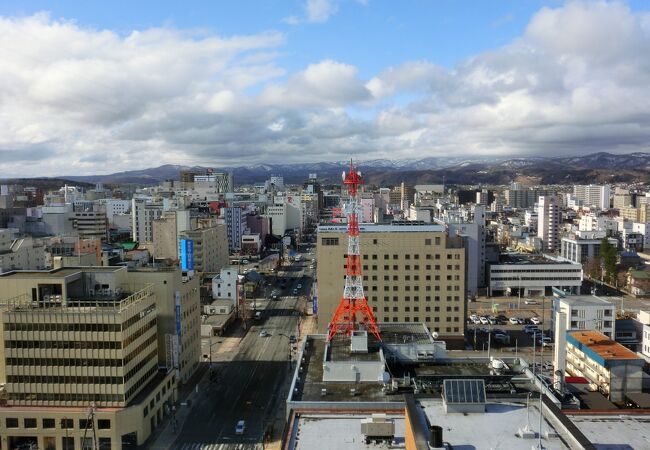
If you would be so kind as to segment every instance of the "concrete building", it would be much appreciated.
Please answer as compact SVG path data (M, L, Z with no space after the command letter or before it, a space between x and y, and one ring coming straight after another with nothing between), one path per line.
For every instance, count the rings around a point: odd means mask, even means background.
M615 337L616 313L616 308L614 304L600 297L594 296L568 295L563 297L553 297L553 305L552 322L555 321L556 314L560 312L565 314L566 319L566 330L595 330L600 332L613 339ZM550 329L554 329L553 325Z
M227 228L225 224L216 224L203 228L198 228L191 230L187 230L180 233L180 239L188 239L194 241L194 270L200 272L218 272L220 269L228 264L229 252L227 234Z
M625 189L617 187L614 191L613 200L613 208L618 209L632 205L632 197L628 189Z
M637 315L637 319L642 325L642 336L640 349L642 354L647 358L650 358L650 311L641 310Z
M162 419L176 395L176 376L170 368L159 368L157 334L157 299L151 285L134 284L125 268L105 267L32 272L13 272L0 276L0 289L3 306L0 310L3 338L1 342L0 375L6 394L6 403L0 406L0 436L3 448L17 448L32 443L43 449L69 449L98 447L109 449L135 448L143 443ZM94 409L98 442L82 442L91 405Z
M45 247L39 242L30 237L15 238L11 229L0 229L0 273L16 270L40 270L46 268L46 258Z
M163 212L160 218L153 220L152 224L153 232L153 256L156 258L168 258L174 260L179 259L179 252L178 239L183 232L194 227L197 220L191 220L190 210L173 210Z
M178 267L140 267L129 272L129 277L135 283L150 285L157 300L158 318L158 357L159 365L177 369L177 379L179 383L186 383L198 368L200 357L200 307L199 277L184 277Z
M241 239L244 234L248 234L247 220L246 217L248 213L244 208L238 207L226 207L224 210L224 219L227 229L228 246L230 251L239 251L241 248Z
M489 264L489 295L516 295L521 297L550 295L552 288L556 288L578 294L583 278L582 265L547 258L536 255L511 253L501 255L498 263Z
M560 246L559 226L560 222L560 213L557 196L540 196L538 206L538 237L543 241L545 251L554 252L559 250Z
M80 238L85 239L99 239L104 242L107 241L107 221L105 211L102 209L98 210L88 210L76 211L71 215L70 219L73 223L73 228Z
M162 205L152 203L146 199L134 198L132 201L131 211L132 219L132 240L143 243L148 242L153 242L153 221L161 217L163 209Z
M462 346L465 326L466 292L465 270L466 255L461 238L449 236L442 225L389 225L361 224L360 240L363 265L364 286L367 299L378 321L387 322L422 322L446 340L449 347ZM318 316L325 318L319 321L319 332L327 331L328 322L339 303L343 291L347 245L346 227L341 225L320 225L318 229L317 256L318 302Z
M212 280L212 293L213 299L226 299L232 301L233 307L236 307L237 303L237 292L239 281L244 278L238 274L237 268L229 266L222 268L219 275L215 276Z
M131 207L132 202L130 200L116 199L102 199L99 203L105 207L106 217L109 225L113 225L114 217L119 216L130 213Z
M533 207L537 203L540 196L550 196L555 194L551 191L546 189L524 187L518 183L513 183L509 189L505 190L504 194L505 198L505 205L517 209L525 209Z
M573 190L574 195L577 200L580 201L583 206L594 207L601 209L609 209L610 205L610 185L574 185Z
M486 286L486 253L485 206L481 205L474 205L471 209L451 210L444 211L444 214L435 220L438 224L445 226L450 236L460 236L463 240L463 246L466 250L466 287L468 296L474 296L478 294L478 289Z
M598 331L567 331L567 353L566 357L567 371L570 375L586 378L590 383L591 387L603 393L612 402L624 402L626 394L642 392L642 371L645 361L633 352Z
M605 236L605 232L579 232L571 236L566 236L561 239L560 259L584 265L586 263L593 258L599 257L602 240ZM607 238L608 242L616 247L619 242L614 238Z

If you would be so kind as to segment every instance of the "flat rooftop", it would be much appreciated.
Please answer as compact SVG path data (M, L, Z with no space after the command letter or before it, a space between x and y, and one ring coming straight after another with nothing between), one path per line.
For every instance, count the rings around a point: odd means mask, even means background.
M360 232L384 232L388 233L393 232L443 232L446 230L444 226L433 224L421 224L417 223L413 224L409 223L389 224L383 224L361 223L359 227ZM324 225L319 225L317 229L318 233L347 233L347 224L322 224Z
M606 361L627 360L635 360L644 361L633 352L622 345L610 339L600 332L592 330L585 330L583 331L571 331L567 333L569 337L569 343L572 339L583 345Z
M402 344L413 343L422 344L431 343L432 339L426 327L423 323L378 323L381 337L384 343L389 344Z
M610 301L606 299L593 295L570 295L559 299L559 300L571 306L600 306L604 307L609 306L614 307L614 304Z
M650 416L646 415L626 415L621 414L603 415L592 415L582 414L570 415L570 411L565 411L571 421L599 450L612 449L628 450L635 449L650 449Z
M63 278L83 272L103 272L108 273L113 272L117 272L121 270L126 270L126 268L121 266L90 266L88 267L67 267L50 270L24 270L12 271L0 274L0 278L5 278L9 279L13 278L17 279L40 278L44 278L48 277L55 278Z
M561 261L545 257L541 255L520 253L506 253L499 256L499 261L496 265L527 265L534 264L557 265L561 264L566 265L573 265L574 263L567 261Z

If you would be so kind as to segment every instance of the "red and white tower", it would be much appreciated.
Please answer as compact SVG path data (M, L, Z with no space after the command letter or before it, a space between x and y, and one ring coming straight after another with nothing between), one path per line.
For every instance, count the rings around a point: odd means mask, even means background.
M344 292L330 324L327 341L331 341L338 332L350 336L353 331L358 329L359 322L381 342L381 337L372 311L369 307L364 292L362 280L362 272L359 236L359 215L361 208L359 198L359 189L363 181L360 173L351 162L348 173L343 172L343 182L347 187L349 195L348 203L344 205L343 211L347 218L348 248L346 260L347 261ZM357 323L357 312L361 317Z

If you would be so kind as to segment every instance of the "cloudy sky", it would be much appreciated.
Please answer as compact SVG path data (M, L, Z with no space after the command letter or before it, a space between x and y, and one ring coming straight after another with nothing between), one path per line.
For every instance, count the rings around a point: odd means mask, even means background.
M0 177L98 174L170 164L228 166L260 163L342 160L354 155L357 159L468 156L576 155L602 151L619 152L650 151L650 7L644 2L434 1L366 0L326 0L206 2L114 1L88 7L86 1L3 0L0 4Z

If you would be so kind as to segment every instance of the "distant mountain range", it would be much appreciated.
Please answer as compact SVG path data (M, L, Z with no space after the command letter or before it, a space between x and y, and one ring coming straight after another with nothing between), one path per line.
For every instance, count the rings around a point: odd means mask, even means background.
M565 184L629 182L650 182L650 151L625 154L613 154L602 152L583 156L546 158L542 157L503 158L431 157L420 159L399 160L379 159L358 162L368 184L391 185L404 181L410 184L440 183L444 180L451 184L506 184L520 177L539 177L542 184ZM349 161L281 164L260 164L249 166L215 168L215 170L232 171L236 185L265 181L272 175L282 175L287 183L298 183L304 181L310 173L315 173L322 182L339 183L341 172L347 168ZM159 167L94 176L66 176L61 178L85 183L130 184L151 185L166 180L179 180L179 171L203 168L177 165L164 165Z

